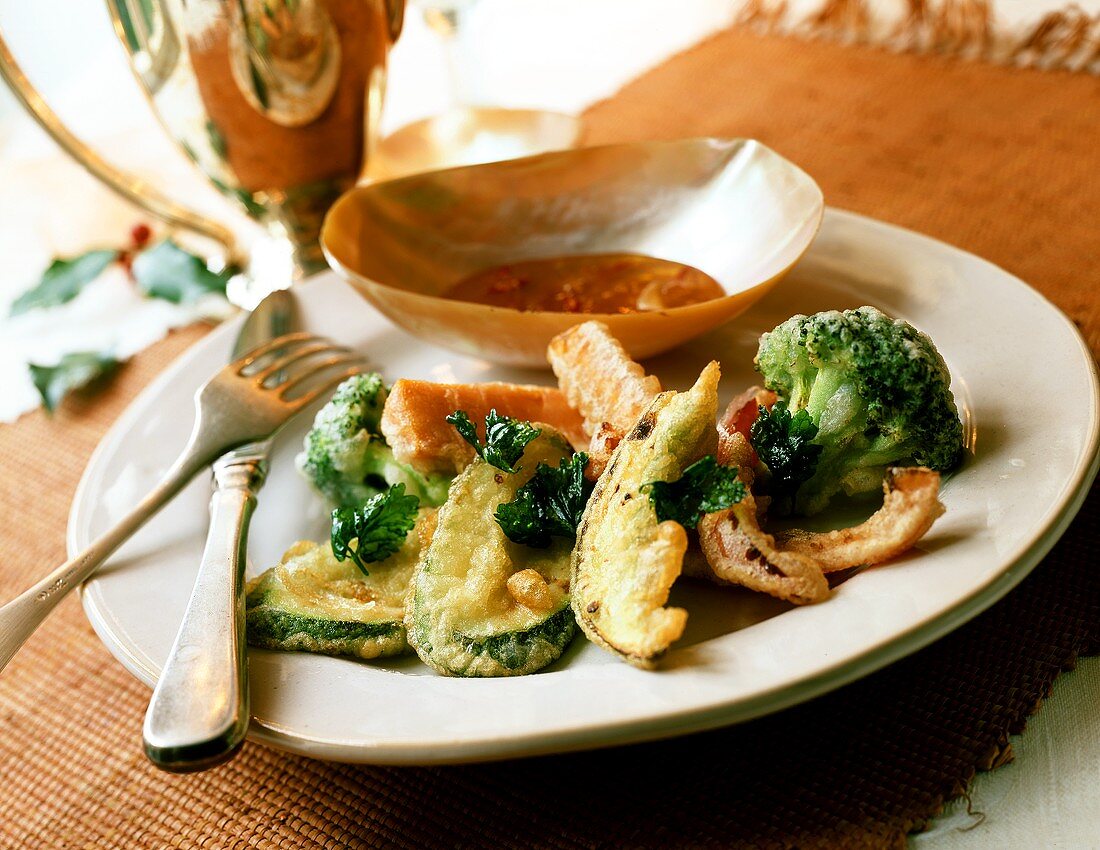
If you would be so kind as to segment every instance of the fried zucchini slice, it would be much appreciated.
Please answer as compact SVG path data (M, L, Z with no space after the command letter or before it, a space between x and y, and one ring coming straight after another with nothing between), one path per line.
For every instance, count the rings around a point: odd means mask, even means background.
M527 445L514 474L505 473L476 457L452 483L448 500L439 511L436 532L420 560L413 579L406 621L409 642L423 661L445 675L473 677L511 676L533 673L557 659L575 635L575 623L567 595L570 542L557 539L548 549L535 549L508 541L493 516L500 503L513 501L517 490L533 476L540 462L556 467L574 452L565 438L548 426L539 424L542 433Z
M422 509L417 525L400 550L387 559L371 566L370 576L363 575L351 560L337 561L329 545L300 540L287 550L280 563L249 583L246 593L246 634L250 645L270 649L307 652L364 659L400 654L408 650L403 619L406 593L420 553L430 537L435 517L435 509Z
M637 667L650 668L683 632L688 614L684 609L665 607L671 586L680 574L688 541L685 530L674 521L659 522L649 497L641 490L647 482L677 480L689 464L716 449L717 386L721 371L714 361L705 368L692 390L681 393L660 393L619 444L599 480L583 515L572 557L571 589L573 610L582 629L589 638Z

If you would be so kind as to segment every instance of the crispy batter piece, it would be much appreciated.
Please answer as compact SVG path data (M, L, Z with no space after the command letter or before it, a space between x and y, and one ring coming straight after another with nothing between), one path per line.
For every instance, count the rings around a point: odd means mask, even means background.
M583 514L572 556L572 602L577 621L589 638L637 667L648 668L683 634L688 612L667 606L670 588L680 573L688 542L686 531L675 521L660 521L644 487L652 481L676 480L689 464L716 449L717 386L720 375L718 363L710 363L690 391L660 393L618 445Z
M437 525L427 548L421 551L405 604L405 624L410 644L426 664L449 676L509 676L534 672L558 658L575 634L575 624L564 582L570 568L571 545L560 539L544 550L509 542L493 515L499 505L513 500L518 490L532 479L540 463L556 467L573 453L565 438L547 426L525 447L516 473L506 473L477 458L452 483L446 503L438 511Z
M509 593L516 602L536 612L544 612L553 609L555 601L548 582L537 570L528 568L513 573L506 581L506 586Z
M756 454L744 435L739 432L725 432L719 427L718 436L718 448L717 459L720 464L726 466L736 466L739 470L739 477L747 487L751 487L754 481L755 474Z
M548 359L568 402L583 417L585 431L591 439L589 447L589 475L595 477L602 471L616 446L661 391L661 384L655 376L647 376L642 366L634 361L604 323L589 321L576 326L554 338L548 347Z
M750 489L740 503L727 510L708 514L698 524L699 541L704 556L685 559L685 574L723 584L735 584L797 604L816 602L828 598L830 591L821 567L810 557L781 551L774 538L761 528L759 517L767 508L767 497L755 497ZM751 488L754 478L755 453L741 430L725 430L719 425L719 457L724 465L739 466L739 476L747 488ZM740 397L739 409L754 397L748 391ZM731 403L726 416L735 406Z
M743 586L797 604L804 604L822 601L830 595L828 583L820 566L811 558L801 554L781 551L772 536L763 531L759 525L755 500L750 492L741 502L726 510L705 515L698 524L700 544L710 569L709 579Z
M758 460L755 452L747 442L751 427L757 417L760 405L770 410L778 398L775 393L757 386L751 386L732 400L718 421L719 445L717 457L719 463L725 465L754 466ZM747 458L732 461L731 454L735 449L734 437L740 436L749 452Z
M465 410L483 437L484 419L491 409L517 419L546 423L562 433L575 447L584 448L589 440L580 416L568 403L564 395L555 388L504 383L448 384L402 379L395 382L387 398L381 420L381 430L399 462L408 464L422 474L457 474L473 459L474 451L444 419L456 410Z
M940 476L938 472L922 467L890 468L883 481L885 497L882 507L862 524L846 529L817 533L794 529L776 534L776 540L784 552L811 557L818 562L826 573L863 565L877 564L895 557L912 547L928 530L945 509L938 499Z

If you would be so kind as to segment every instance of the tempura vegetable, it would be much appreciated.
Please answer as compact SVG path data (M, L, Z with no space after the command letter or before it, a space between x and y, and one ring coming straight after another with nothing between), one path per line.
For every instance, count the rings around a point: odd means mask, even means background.
M685 528L673 520L659 521L653 503L643 489L652 482L677 480L692 462L716 450L717 386L721 371L714 361L705 368L693 388L683 393L667 392L657 396L618 445L597 484L583 516L573 554L571 592L578 623L589 638L634 665L648 669L683 634L688 612L666 605L671 587L681 571L688 540Z

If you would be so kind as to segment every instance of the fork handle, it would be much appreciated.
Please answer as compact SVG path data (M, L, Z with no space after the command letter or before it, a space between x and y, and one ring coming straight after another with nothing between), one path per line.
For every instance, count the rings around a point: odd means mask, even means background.
M202 469L208 465L216 454L199 446L194 435L187 447L155 489L113 527L91 543L88 547L12 600L0 607L0 672L4 668L22 645L68 592L90 577L103 562L170 500Z
M214 464L216 488L211 500L211 521L197 579L182 623L147 710L143 730L145 755L158 767L171 772L188 772L206 769L231 758L243 742L250 717L247 676L243 582L248 525L256 503L255 493L262 484L267 467L261 457L236 457L231 453Z

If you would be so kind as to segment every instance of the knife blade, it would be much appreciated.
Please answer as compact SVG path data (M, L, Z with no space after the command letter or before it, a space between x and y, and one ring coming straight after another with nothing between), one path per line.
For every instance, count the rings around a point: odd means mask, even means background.
M144 753L157 767L174 772L190 772L208 768L230 759L242 745L250 717L244 625L244 572L248 525L266 474L270 440L241 446L218 459L213 465L214 486L210 504L210 524L198 576L177 637L150 701L143 728ZM268 295L244 321L230 356L230 363L267 341L296 329L296 304L290 291L277 291Z

